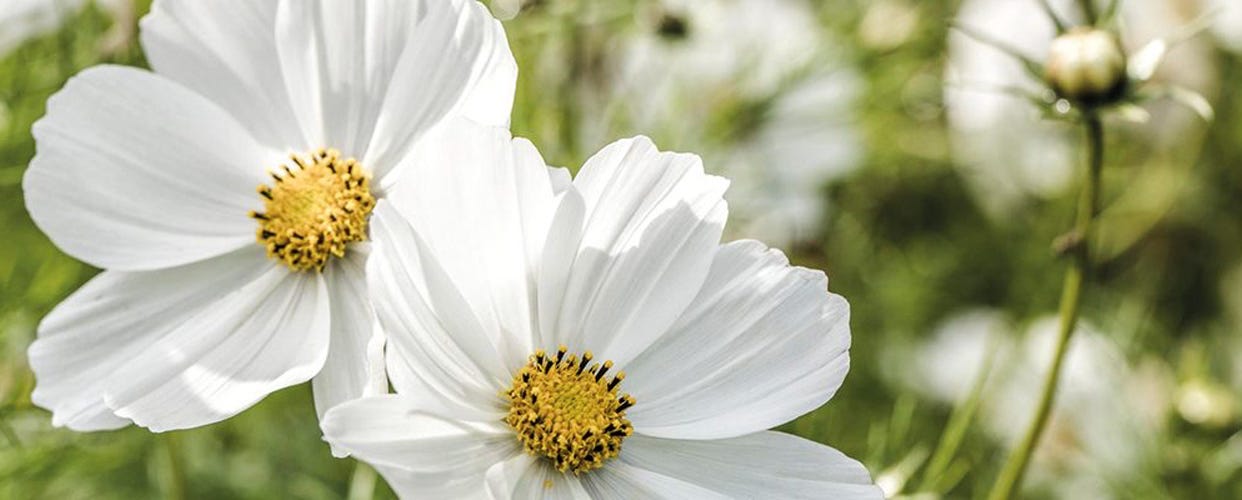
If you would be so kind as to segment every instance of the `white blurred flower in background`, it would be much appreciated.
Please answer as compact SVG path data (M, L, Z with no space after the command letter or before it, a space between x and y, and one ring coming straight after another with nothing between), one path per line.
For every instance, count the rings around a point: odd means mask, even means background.
M858 74L843 61L838 46L819 23L811 3L803 0L665 0L659 8L639 17L639 33L623 42L605 98L617 104L615 111L633 128L623 133L642 132L658 134L684 147L707 151L708 164L718 166L716 172L738 180L728 196L742 235L761 238L782 246L814 237L825 207L822 189L828 182L855 169L863 154L860 135L854 128L854 104L863 87ZM609 131L610 122L584 123L583 142L595 147L617 131Z
M1242 53L1242 3L1235 0L1205 0L1210 13L1214 16L1210 29L1220 45L1228 50Z
M1110 498L1119 493L1098 478L1124 478L1131 488L1154 488L1143 475L1159 468L1155 464L1164 418L1171 406L1172 378L1163 364L1151 363L1129 364L1112 340L1089 326L1080 326L1074 337L1065 361L1056 406L1036 453L1029 487L1052 488L1075 497ZM934 400L957 405L969 397L978 374L988 356L996 355L982 393L980 410L976 418L993 439L1009 448L1020 440L1033 411L1051 360L1058 328L1058 318L1050 317L1036 321L1020 339L1014 335L1012 326L1001 311L984 309L961 313L944 321L926 343L915 350L905 382L913 389Z
M0 57L3 57L29 39L53 32L67 20L90 4L92 0L7 0L0 10ZM132 0L94 0L118 24L105 40L105 49L115 49L117 44L128 42L133 31L134 13Z
M1047 198L1061 193L1072 181L1078 157L1074 143L1078 130L1041 117L1042 110L1021 96L1011 94L1012 89L1039 96L1046 91L1043 83L1032 78L1014 56L960 32L950 35L945 94L954 157L983 208L996 217L1006 215L1030 198ZM1035 61L1044 61L1055 34L1055 27L1037 0L966 0L958 13L955 23L1003 43ZM1181 34L1200 12L1174 0L1129 0L1121 2L1119 15L1123 42L1131 55L1151 40ZM1210 95L1214 72L1208 48L1201 40L1190 40L1173 47L1156 72L1153 82L1177 84ZM1198 120L1188 110L1163 103L1146 107L1154 117L1136 131L1154 152L1183 139L1183 132ZM1071 0L1048 0L1061 18L1075 25L1082 17Z

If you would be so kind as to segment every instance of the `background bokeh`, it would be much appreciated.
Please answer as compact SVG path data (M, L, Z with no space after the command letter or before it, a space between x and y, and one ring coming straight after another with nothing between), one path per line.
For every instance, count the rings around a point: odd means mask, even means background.
M837 396L823 408L784 427L860 458L890 495L979 499L1026 424L1048 361L1064 262L1057 261L1050 243L1072 224L1080 167L1079 130L998 89L1031 86L999 52L950 32L951 19L1005 39L1037 58L1052 31L1034 0L492 0L489 5L504 22L521 71L512 129L534 141L551 164L573 167L614 138L646 133L664 149L699 152L711 171L732 177L730 238L757 237L784 248L796 263L826 270L833 290L852 301L852 371ZM1232 0L1124 0L1122 36L1132 49L1153 37L1169 36L1213 6L1223 9L1207 32L1176 47L1157 81L1188 86L1208 97L1217 113L1210 125L1175 104L1152 102L1146 123L1110 119L1100 250L1052 421L1023 492L1029 498L1242 498L1242 98L1234 89L1242 71L1242 9ZM0 498L392 498L391 492L350 461L332 459L320 437L306 384L280 391L238 417L206 428L157 435L135 428L85 435L51 427L49 414L29 403L34 380L24 358L40 317L97 271L66 256L35 228L22 204L21 175L36 149L29 128L43 113L46 99L74 73L95 64L145 65L133 23L150 1L16 0L0 21ZM931 455L945 436L961 436L961 448L947 460ZM1069 18L1071 2L1052 1Z

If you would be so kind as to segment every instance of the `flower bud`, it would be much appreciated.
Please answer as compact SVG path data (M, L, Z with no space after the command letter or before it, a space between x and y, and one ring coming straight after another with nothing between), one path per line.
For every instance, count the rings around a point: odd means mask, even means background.
M1126 56L1117 37L1109 32L1089 27L1078 27L1056 38L1052 43L1045 67L1045 79L1058 96L1074 102L1089 104L1100 104L1109 102L1121 96L1127 83Z

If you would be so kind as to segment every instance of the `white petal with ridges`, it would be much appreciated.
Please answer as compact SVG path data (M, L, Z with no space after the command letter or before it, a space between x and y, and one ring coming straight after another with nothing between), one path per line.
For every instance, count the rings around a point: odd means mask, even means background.
M722 196L729 183L721 178L705 175L698 156L659 152L647 138L621 140L603 149L584 165L572 187L585 203L578 208L567 193L559 211L583 212L582 228L551 234L540 272L551 281L540 283L540 316L543 340L567 344L571 350L589 350L622 365L665 332L697 292L705 278L728 212ZM578 248L567 259L562 250L576 238ZM558 213L557 219L576 219Z
M153 4L151 12L141 21L141 36L143 48L154 71L178 82L206 97L225 109L264 144L281 151L304 152L307 148L323 146L303 136L287 92L276 47L275 20L278 1L274 0L161 0ZM260 168L277 165L256 165Z
M827 280L822 272L790 266L782 253L754 241L739 241L722 246L701 291L670 331L631 363L621 366L629 374L622 387L639 401L628 413L638 432L653 436L699 439L725 438L761 431L789 421L823 404L837 391L849 369L849 307L844 299L827 291Z
M397 392L426 399L440 410L464 418L498 418L503 414L499 390L508 385L512 374L492 341L492 334L484 330L460 292L448 277L443 267L410 225L386 200L377 206L372 219L373 251L368 263L367 271L371 297L387 340L386 363L390 379Z
M695 484L633 466L621 461L614 460L603 467L591 472L581 480L584 487L589 493L590 497L595 500L623 500L635 498L676 500L681 499L726 499L727 497Z
M351 245L345 258L332 260L323 273L330 294L331 308L331 328L329 352L321 371L313 380L314 402L317 414L321 417L332 407L347 401L367 395L373 395L387 392L386 382L380 384L375 376L373 364L378 364L382 370L382 359L371 359L368 348L377 332L372 329L377 321L371 307L366 285L365 264L370 251L368 243L356 243Z
M38 337L29 350L28 357L38 382L31 397L34 403L52 411L53 424L81 431L117 428L129 424L128 420L114 416L103 400L109 376L126 365L151 345L209 305L224 291L256 279L273 266L256 248L169 270L131 273L115 271L105 271L80 288L45 317L38 327ZM185 283L196 283L195 287L186 287Z
M301 2L285 0L276 11L276 38L281 67L294 110L309 140L341 149L347 156L358 157L377 178L381 191L393 185L384 177L397 166L420 137L442 119L458 110L474 112L492 121L501 116L507 125L517 72L501 27L477 1L379 0L371 2Z
M575 499L584 500L592 498L584 488L579 478L571 474L560 473L545 459L523 453L491 467L486 473L487 489L491 499L521 499L568 500Z
M556 202L547 168L536 148L524 139L513 139L505 128L478 125L461 119L450 121L433 133L413 153L417 165L407 173L418 180L404 183L394 193L392 201L427 245L467 302L491 344L496 345L508 369L516 369L530 353L534 311L536 270Z
M698 486L726 498L763 498L768 497L817 499L822 498L859 500L883 498L883 493L875 486L863 465L834 449L808 440L777 432L761 432L733 439L692 441L654 438L636 435L626 439L619 462L637 469ZM686 498L675 494L668 498Z
M321 422L325 440L360 459L376 465L401 497L440 498L480 497L484 487L486 471L492 466L520 453L520 448L511 431L500 422L488 423L468 423L440 418L423 410L415 397L400 395L385 395L355 400L331 409Z
M255 188L265 181L263 166L274 154L260 147L226 112L191 91L171 81L145 71L117 66L101 66L83 71L48 101L48 114L33 126L38 152L27 171L23 183L27 208L38 226L64 251L97 267L119 270L148 270L181 265L227 253L246 245L254 245L256 225L247 212L263 208Z
M322 276L294 272L273 263L264 273L248 283L230 283L228 287L214 289L211 301L144 350L107 378L103 401L119 415L157 432L201 426L229 418L254 404L274 391L309 380L321 370L329 349L330 306L328 292Z

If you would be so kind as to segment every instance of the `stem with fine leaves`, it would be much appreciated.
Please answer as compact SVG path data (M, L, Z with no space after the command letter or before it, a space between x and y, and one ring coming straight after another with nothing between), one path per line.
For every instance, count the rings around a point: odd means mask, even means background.
M1002 469L997 481L989 496L989 500L1005 500L1011 498L1022 482L1027 466L1046 426L1055 397L1061 370L1078 317L1084 279L1090 268L1089 248L1094 221L1099 209L1100 188L1104 154L1104 136L1103 125L1098 115L1088 111L1084 121L1087 134L1088 172L1074 229L1068 236L1068 253L1073 260L1065 276L1060 306L1060 328L1052 364L1048 371L1034 417L1023 438Z

